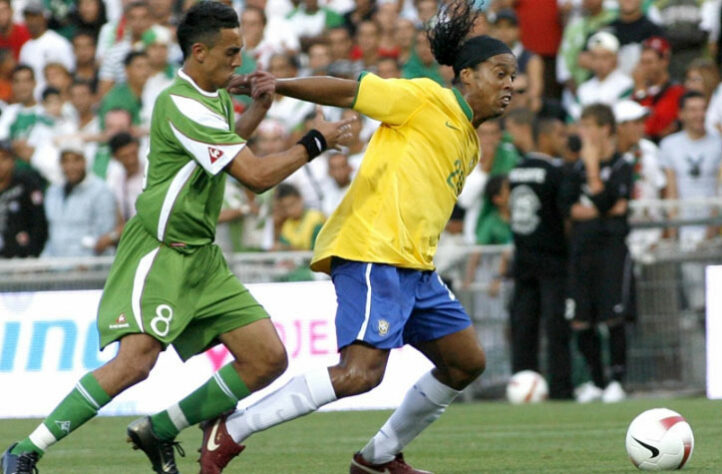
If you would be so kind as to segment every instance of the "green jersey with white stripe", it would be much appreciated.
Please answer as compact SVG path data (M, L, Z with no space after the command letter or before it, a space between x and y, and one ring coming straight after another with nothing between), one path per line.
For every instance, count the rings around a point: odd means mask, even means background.
M190 77L180 70L173 84L158 96L152 115L147 172L144 189L136 203L138 217L147 231L160 241L174 247L195 247L213 242L218 218L223 200L225 177L221 172L245 145L245 140L234 132L234 113L231 98L225 89L212 93L202 90Z

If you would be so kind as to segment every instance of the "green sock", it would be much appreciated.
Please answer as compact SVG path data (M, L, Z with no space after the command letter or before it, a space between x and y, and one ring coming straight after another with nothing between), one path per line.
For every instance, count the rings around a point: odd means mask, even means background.
M239 400L248 396L250 392L232 365L228 364L215 373L211 379L177 404L151 417L151 421L154 433L161 439L166 440L174 439L181 430L202 421L211 419L236 406Z
M92 373L87 373L76 385L72 391L68 394L48 417L26 438L20 441L11 452L17 454L34 451L42 455L47 448L79 427L97 414L98 410L109 402L111 398L100 385Z

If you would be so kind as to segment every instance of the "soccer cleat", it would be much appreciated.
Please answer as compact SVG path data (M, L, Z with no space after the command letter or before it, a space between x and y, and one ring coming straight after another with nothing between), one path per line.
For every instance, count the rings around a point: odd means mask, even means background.
M14 454L11 454L12 449L18 444L14 443L4 452L1 460L2 474L37 474L38 470L36 466L39 456L37 452L25 452L18 455Z
M626 398L626 393L621 385L618 381L612 381L604 390L602 396L602 401L605 403L614 403L622 401Z
M602 389L596 386L593 382L590 381L583 384L575 389L575 395L577 402L582 404L587 403L598 401L602 399L603 391Z
M362 456L360 452L356 452L353 456L350 467L349 474L434 474L429 471L414 469L405 462L402 453L397 454L394 460L383 464L375 465L368 463Z
M179 442L173 441L165 441L157 438L153 432L150 417L146 416L135 420L129 424L127 429L128 439L133 445L133 449L139 449L144 452L151 462L154 471L159 474L179 474L176 464L174 454L174 447L182 457L186 455Z
M202 446L199 450L200 454L200 474L220 474L230 461L244 450L246 446L237 444L229 434L226 428L226 418L233 412L228 412L217 418L200 423L199 427L203 432Z

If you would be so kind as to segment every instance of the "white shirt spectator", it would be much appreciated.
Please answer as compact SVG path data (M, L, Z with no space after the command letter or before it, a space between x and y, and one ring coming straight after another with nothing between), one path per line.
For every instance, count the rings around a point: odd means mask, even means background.
M322 210L322 204L324 197L324 192L323 183L328 174L328 160L324 157L318 157L293 173L284 181L297 187L307 208L319 210Z
M483 192L489 177L490 176L477 165L468 176L465 183L462 191L458 197L457 205L465 210L463 229L463 233L466 243L471 244L476 244L476 225L483 203Z
M135 202L143 189L143 179L145 171L143 160L140 160L140 166L138 172L131 176L127 176L126 169L122 166L117 166L109 167L106 181L115 197L118 208L126 222L136 214Z
M321 184L323 195L321 206L321 210L326 216L330 216L336 209L343 199L350 186L350 182L347 186L339 187L335 180L327 175Z
M22 46L19 57L19 62L30 66L34 69L36 84L36 96L39 97L45 87L45 81L43 71L46 64L50 62L56 62L62 64L69 71L75 71L75 58L71 43L53 30L47 30L45 33L36 39L31 39Z
M280 122L284 125L286 133L293 131L297 126L303 122L307 115L314 111L315 105L309 102L302 101L289 97L283 97L278 100L274 100L265 117L274 119Z
M129 39L124 39L111 47L103 56L101 65L98 74L100 80L114 81L117 84L125 82L126 78L124 63L125 58L133 49Z
M634 85L633 80L618 69L616 69L601 81L598 77L594 77L584 82L579 88L577 94L579 105L572 113L577 120L581 114L581 109L588 105L595 103L603 103L612 106L618 101L629 95L633 90Z

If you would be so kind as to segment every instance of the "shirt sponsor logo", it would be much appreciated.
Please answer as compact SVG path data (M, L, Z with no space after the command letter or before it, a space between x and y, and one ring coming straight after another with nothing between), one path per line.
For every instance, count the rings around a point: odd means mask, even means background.
M223 157L224 153L221 149L209 146L208 151L211 165L212 164L216 163L215 162Z

